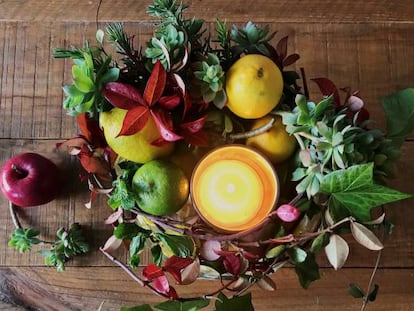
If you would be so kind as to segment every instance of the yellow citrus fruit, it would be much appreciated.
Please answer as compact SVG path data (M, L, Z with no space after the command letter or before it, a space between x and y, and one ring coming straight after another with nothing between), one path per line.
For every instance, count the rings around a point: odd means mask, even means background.
M173 151L174 143L168 143L162 146L155 146L150 143L157 139L161 136L154 121L151 117L142 130L130 136L117 136L121 129L127 111L119 108L113 108L111 111L100 113L100 124L103 129L105 138L109 146L121 157L128 160L139 163L144 163L154 159L169 155Z
M152 160L141 166L135 173L132 180L132 188L135 193L137 203L140 209L149 214L159 216L173 214L183 207L187 201L189 194L189 181L183 170L173 163L165 160Z
M231 66L226 76L226 81L225 88L227 96L227 106L233 113L242 118L249 119L255 119L263 117L275 108L278 104L282 95L283 89L283 80L281 72L275 63L269 58L265 56L257 54L250 54L241 58Z
M265 132L255 136L251 137L246 140L246 144L253 147L257 149L263 153L274 163L280 163L286 160L293 155L296 148L296 139L287 132L283 124L280 116L266 116L255 121L251 129L256 129L261 127L271 121L271 118L275 118L275 123L270 129Z

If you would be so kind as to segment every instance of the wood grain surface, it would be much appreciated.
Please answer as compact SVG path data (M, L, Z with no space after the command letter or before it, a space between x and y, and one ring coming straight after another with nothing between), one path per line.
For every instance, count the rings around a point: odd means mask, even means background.
M55 150L55 143L77 134L76 122L62 108L63 94L61 86L70 81L71 61L52 59L53 47L81 46L87 39L93 40L96 29L96 10L99 1L74 0L70 1L2 0L0 4L0 165L13 155L25 151L33 151L46 155L58 163L68 177L64 195L44 206L18 211L23 224L40 228L45 237L52 235L58 227L67 225L75 221L85 226L93 252L71 262L63 274L44 266L43 258L34 252L22 256L6 245L13 227L4 197L0 198L0 287L0 310L119 310L120 306L162 301L129 279L127 275L102 256L97 249L103 244L112 231L101 222L111 213L102 197L90 210L83 205L88 199L87 185L76 182L80 169L77 160ZM368 109L380 128L385 128L384 116L378 99L405 87L414 87L414 5L411 0L389 1L343 1L257 0L253 1L197 0L186 2L191 5L187 13L205 19L211 28L217 17L239 25L250 20L268 24L273 31L289 35L289 51L299 53L301 57L293 69L304 68L308 79L315 77L329 77L340 87L350 86L354 90L360 90ZM322 279L311 285L309 290L301 289L293 271L286 267L273 276L278 288L271 293L255 288L253 294L256 310L359 310L360 302L350 297L345 291L349 283L367 284L376 256L350 240L352 253L346 267L339 271L330 270L326 260L321 255ZM376 281L381 286L378 301L369 306L368 310L414 310L414 245L414 198L400 203L386 206L387 216L396 226L392 239L386 241ZM154 20L146 15L146 8L150 1L103 1L100 9L98 26L103 27L107 21L124 21L127 29L142 45L152 35ZM411 137L404 145L402 157L397 166L397 176L391 185L402 191L414 193L414 142ZM179 289L185 296L216 289L217 283L209 281L200 281L194 285ZM315 85L309 82L312 97L317 101L320 97ZM126 253L119 251L117 256L124 260Z

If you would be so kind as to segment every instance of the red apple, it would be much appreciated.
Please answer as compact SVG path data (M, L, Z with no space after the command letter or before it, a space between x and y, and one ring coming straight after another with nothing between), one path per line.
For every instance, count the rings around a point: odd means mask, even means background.
M23 153L13 157L6 162L0 171L0 187L4 195L14 204L21 207L27 207L45 204L55 199L61 189L61 179L59 169L52 161L37 153Z

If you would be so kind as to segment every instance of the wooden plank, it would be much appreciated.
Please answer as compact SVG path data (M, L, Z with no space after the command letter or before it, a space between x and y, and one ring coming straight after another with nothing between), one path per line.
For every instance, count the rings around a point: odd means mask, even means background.
M246 21L254 17L255 21L276 22L313 23L322 21L327 23L366 22L396 22L400 23L411 22L414 10L413 2L409 0L391 1L370 0L366 1L359 0L351 2L343 1L339 2L334 0L294 1L269 1L265 0L247 1L224 1L220 0L198 1L182 1L190 6L187 14L215 22L216 17L232 21ZM96 13L99 1L66 0L40 1L32 0L28 1L3 1L0 5L0 20L57 21L95 21ZM100 20L107 21L121 20L126 21L133 21L152 20L146 13L147 6L153 2L149 0L141 1L128 0L124 1L113 1L103 0L99 14Z
M68 268L64 273L58 273L48 268L32 267L28 268L14 268L0 269L0 302L0 309L15 310L25 310L29 307L46 311L53 310L119 310L121 306L132 306L146 303L153 304L159 303L163 300L157 297L135 283L123 272L114 267L90 268ZM372 271L368 269L343 269L336 272L330 269L321 270L322 279L313 283L308 290L302 289L293 270L285 268L276 273L273 278L277 285L277 291L269 292L254 287L252 291L254 307L256 311L266 310L285 309L292 311L298 310L321 311L341 310L345 311L356 310L360 308L361 301L353 298L347 293L347 287L351 281L365 287ZM369 306L367 310L386 311L392 310L407 311L414 309L414 290L412 286L406 286L414 281L414 269L402 270L379 270L374 281L380 285L380 290L376 301ZM178 293L184 297L196 296L215 291L220 286L218 281L198 281L190 286L176 286ZM206 310L212 310L213 300Z
M17 139L22 138L44 138L51 139L71 137L76 134L75 118L68 117L62 108L63 94L61 86L72 81L70 70L73 63L69 60L52 59L52 47L82 46L86 39L94 40L95 24L91 22L73 23L26 23L0 22L0 48L3 52L1 56L0 111L2 118L0 125L0 137ZM367 24L362 27L352 24L274 24L270 27L275 31L280 29L291 33L290 44L291 52L297 52L302 56L294 68L304 67L309 79L322 76L330 78L340 87L350 86L354 90L360 90L364 100L371 113L371 117L376 120L379 127L384 128L384 116L378 99L400 89L412 86L411 74L414 70L414 43L411 24ZM131 34L137 33L137 42L142 44L152 36L153 28L148 24L127 23L126 27ZM314 83L308 82L313 100L318 101L321 97Z

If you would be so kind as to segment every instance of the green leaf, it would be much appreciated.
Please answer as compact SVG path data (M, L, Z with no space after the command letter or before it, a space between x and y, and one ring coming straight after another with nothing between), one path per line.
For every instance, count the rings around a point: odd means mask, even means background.
M77 89L84 93L92 92L94 88L94 84L90 77L89 77L83 73L81 68L79 66L75 65L72 67L72 71L74 82L74 83Z
M403 90L399 91L381 99L381 103L385 112L387 123L387 138L390 138L396 146L401 146L401 145L414 128L414 88L408 88Z
M234 296L231 298L226 297L222 292L218 296L219 300L216 301L215 304L216 311L254 311L254 307L253 307L251 299L251 295L250 293L242 296Z
M312 242L310 250L311 252L316 253L323 249L329 242L329 233L323 233L319 235L312 241Z
M114 233L115 237L119 238L120 239L132 239L136 236L143 233L148 234L148 232L137 225L133 223L121 223L115 228Z
M343 170L337 170L327 175L322 179L320 191L331 195L329 204L331 209L335 211L332 216L338 218L335 216L345 217L350 215L361 221L369 221L371 218L370 212L372 208L382 205L411 197L412 196L384 186L373 183L373 162L368 164L356 165Z
M363 298L365 295L364 291L357 285L353 283L352 282L349 286L348 290L349 294L353 296L355 298Z
M154 264L161 266L163 257L162 251L161 247L157 244L151 248L151 256L152 254Z
M165 247L169 251L175 255L182 258L189 257L193 257L195 253L195 244L193 239L187 236L169 235L161 233L155 233L156 239L162 243L162 247Z
M8 244L10 247L14 247L21 253L31 250L33 245L41 243L40 242L40 241L37 237L40 233L40 231L36 229L32 228L16 228L12 233L9 241Z
M287 251L292 260L296 263L302 263L306 260L307 254L304 250L298 247L295 247L288 249L288 251Z
M113 82L118 80L120 71L119 68L111 68L101 77L100 82L104 84L109 82Z
M166 301L162 303L155 305L154 307L160 310L165 311L196 311L206 307L210 304L208 299L197 299L199 300L183 301L185 302L179 301Z
M122 307L121 306L120 311L153 311L153 310L150 305L146 304L143 305L131 307Z
M372 302L375 301L379 290L379 286L380 285L376 284L375 283L374 288L368 296L368 300Z
M319 271L319 267L315 260L315 255L314 257L313 253L309 253L307 256L305 261L301 263L296 263L295 267L295 271L299 279L301 286L306 289L314 281L319 279L320 277Z
M268 251L267 252L265 256L267 258L276 258L282 254L285 251L286 247L285 245L279 245L277 246L272 248Z
M140 260L140 254L142 250L143 250L145 246L145 242L148 237L149 236L145 233L138 233L137 235L132 238L129 249L130 251L130 257L129 261L132 268L136 268L139 266Z

